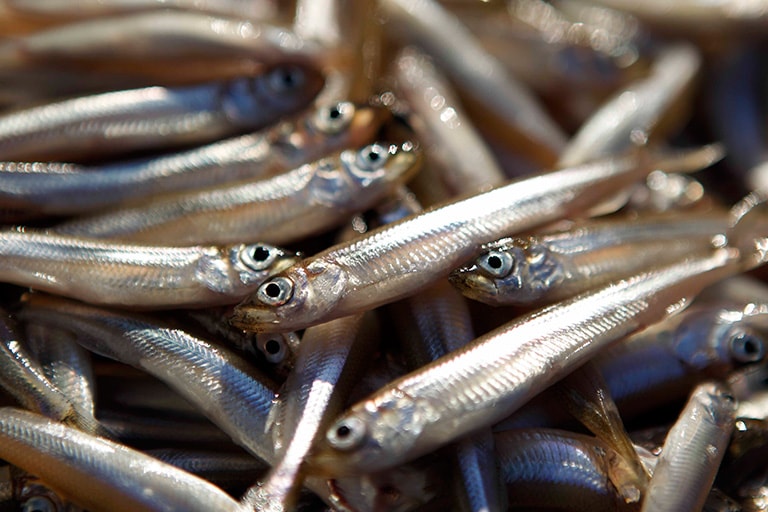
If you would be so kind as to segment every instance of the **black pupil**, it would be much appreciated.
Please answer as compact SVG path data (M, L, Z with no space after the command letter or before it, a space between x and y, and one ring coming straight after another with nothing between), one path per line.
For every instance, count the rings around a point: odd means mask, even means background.
M277 284L273 283L269 283L265 289L266 296L267 295L272 298L277 298L280 294L280 288Z
M743 349L746 354L751 355L757 354L759 351L759 345L752 337L742 338Z
M348 426L344 425L338 427L336 433L339 438L344 438L350 435L351 431L351 430Z
M289 88L293 87L296 83L296 78L291 70L285 70L281 73L280 78L284 86Z
M369 154L368 157L371 162L376 162L380 159L381 155L377 152L372 150Z
M332 119L338 119L340 116L341 118L341 112L336 108L329 110L329 117Z
M488 257L487 262L490 267L494 269L500 269L502 266L502 261L500 257L495 255L492 255Z
M273 339L271 339L266 342L265 346L265 350L271 355L274 355L280 352L280 344L277 340Z
M270 254L270 253L266 248L262 247L256 247L253 251L252 257L256 261L262 262L267 260Z

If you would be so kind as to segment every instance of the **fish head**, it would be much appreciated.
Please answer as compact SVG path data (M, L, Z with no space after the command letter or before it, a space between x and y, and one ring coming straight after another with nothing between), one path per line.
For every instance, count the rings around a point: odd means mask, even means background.
M368 473L390 468L419 454L414 449L430 409L417 406L416 400L395 388L383 396L357 404L331 424L311 455L308 464L308 471L332 477Z
M239 244L229 248L228 257L230 265L238 275L241 285L248 289L254 289L265 281L268 277L281 271L296 263L301 259L299 254L265 243L256 243L252 244Z
M413 176L421 161L421 153L412 143L406 142L400 146L393 144L385 144L376 142L355 150L346 150L341 152L336 163L331 157L309 165L314 166L314 173L311 183L307 188L311 191L312 201L334 208L353 211L367 208L391 190L393 186Z
M323 87L324 79L320 71L311 65L300 63L286 63L273 66L260 75L240 78L232 81L223 89L220 95L221 108L229 121L244 128L254 128L259 126L265 117L265 112L273 112L280 115L293 113L307 106Z
M687 366L700 371L715 372L722 371L724 376L731 371L744 366L762 363L768 353L768 340L761 331L750 324L742 312L737 309L725 309L716 307L691 310L674 331L674 350L680 360Z
M253 294L235 307L229 323L244 330L260 332L286 332L304 328L325 320L341 298L341 293L346 282L346 274L336 265L317 259L307 263L299 263L288 268L264 281Z
M268 137L272 151L278 153L286 162L286 166L297 166L305 162L319 158L323 155L349 148L360 147L372 141L384 124L391 116L389 110L379 106L357 105L351 102L343 101L331 103L322 103L296 121L280 123L270 130Z
M492 305L529 305L536 302L549 290L561 282L565 274L562 266L557 259L544 245L540 244L533 238L514 238L502 240L486 245L482 254L470 265L454 271L448 279L467 297Z

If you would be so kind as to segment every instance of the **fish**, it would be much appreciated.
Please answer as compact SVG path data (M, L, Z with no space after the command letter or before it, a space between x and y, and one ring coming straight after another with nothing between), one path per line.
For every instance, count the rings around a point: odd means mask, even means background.
M701 510L711 487L733 430L737 402L728 386L712 382L704 382L695 388L680 416L669 432L643 501L642 511L671 511L680 512Z
M454 270L448 278L465 296L493 306L544 304L560 300L665 261L672 261L692 252L706 248L716 236L726 233L730 228L731 220L727 212L717 211L710 213L697 212L612 218L569 223L563 229L524 236L500 239L484 246L482 254L471 264Z
M51 296L30 295L21 314L25 319L73 332L77 342L88 350L143 370L160 379L191 403L247 451L265 461L272 461L273 448L264 435L268 415L277 387L245 360L231 351L196 337L173 326L141 315L111 311Z
M267 244L241 244L230 246L163 247L130 245L17 229L0 232L0 281L47 291L98 304L148 308L153 307L209 307L216 304L236 303L255 290L269 274L296 260L294 254Z
M272 125L258 132L235 137L185 151L141 159L91 166L54 162L6 162L0 164L0 205L40 214L68 214L79 213L147 200L159 195L196 190L238 181L259 179L285 172L337 151L370 143L390 115L384 107L360 105L342 101L321 104L293 119Z
M243 511L238 503L221 490L203 480L120 444L84 433L33 413L4 406L0 411L0 450L2 458L40 477L56 492L69 498L81 507L94 512L183 511L187 512L212 510L238 512Z
M437 2L430 0L407 2L400 0L384 0L379 5L391 21L390 26L401 39L417 43L426 49L476 103L482 105L485 112L501 119L503 127L517 136L519 149L544 165L552 165L565 145L567 138L560 127L555 123L528 88L507 72L503 65L485 51L461 21L447 11Z
M409 106L413 111L411 124L426 150L434 158L439 159L445 172L439 175L454 195L486 190L500 185L508 179L493 155L476 130L449 84L427 56L414 47L406 47L396 57L393 71L398 91L402 93Z
M296 501L298 491L305 476L304 461L314 441L343 406L341 401L355 381L354 375L359 374L370 351L376 347L369 336L358 337L362 319L362 313L315 326L306 330L297 354L296 367L284 384L270 413L275 422L270 427L277 457L276 462L266 476L246 492L241 501L251 509L262 511L292 511Z
M708 284L740 271L749 258L730 248L721 247L608 285L520 317L478 338L464 347L393 382L351 407L334 422L317 448L311 461L312 471L324 474L339 474L390 467L428 452L483 426L490 426L511 414L534 396L590 359L618 340L661 319Z
M577 165L590 160L626 151L634 144L643 145L653 136L663 118L670 117L669 112L674 104L681 101L684 93L691 90L693 81L699 74L702 63L702 57L694 46L687 44L679 44L663 49L656 58L648 76L638 80L619 90L609 99L584 123L559 156L558 165L563 166Z
M205 142L265 126L308 105L322 87L322 76L313 67L283 64L267 69L263 73L221 82L215 82L172 88L158 86L109 92L76 98L11 112L0 116L0 160L62 160L118 154L140 149L158 148Z
M235 326L248 330L268 332L290 331L384 304L415 293L423 287L447 276L452 270L479 255L484 243L549 222L585 208L599 198L621 189L626 183L646 175L649 167L665 166L660 161L650 162L629 156L545 173L513 181L489 191L454 200L367 233L350 242L336 245L302 261L267 280L254 295L237 305L230 320ZM690 154L677 164L692 163L700 157L710 158L703 153Z
M135 243L173 245L178 246L212 244L219 245L257 240L278 245L285 245L328 230L342 223L352 213L372 207L418 171L421 161L421 153L413 143L407 141L399 145L378 142L356 149L350 149L267 179L161 198L133 207L77 219L51 228L54 232L90 238L109 238Z
M620 480L622 472L626 470L624 459L606 443L593 437L555 429L521 429L495 434L496 451L501 473L507 486L512 509L559 509L586 512L599 510L626 511L637 510L636 505L626 503L617 489L616 480Z

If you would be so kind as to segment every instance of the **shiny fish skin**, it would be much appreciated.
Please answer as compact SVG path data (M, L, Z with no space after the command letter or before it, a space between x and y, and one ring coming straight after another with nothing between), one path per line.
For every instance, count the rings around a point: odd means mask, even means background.
M594 113L571 139L559 158L558 165L563 166L577 165L593 159L626 151L633 146L646 143L661 118L669 109L670 105L680 98L685 90L689 88L700 70L702 58L696 48L690 45L680 44L663 50L656 60L648 77L639 80L618 92Z
M536 430L514 430L495 435L495 440L500 469L509 491L511 509L537 510L541 508L563 510L574 512L615 511L626 511L637 510L634 506L626 504L611 481L612 474L621 463L620 456L605 443L595 438L558 430L540 429Z
M31 62L45 62L51 59L98 63L102 60L120 66L130 64L150 67L175 61L178 65L191 60L197 64L215 59L237 58L264 63L289 62L295 61L304 62L318 59L317 46L302 40L286 29L266 23L252 23L239 17L212 16L198 12L175 12L171 10L160 10L155 12L137 13L72 23L13 39L0 46L0 62L18 67ZM175 71L167 68L162 73L167 76Z
M57 493L68 496L77 504L94 512L200 512L221 511L242 512L241 506L222 491L201 479L126 447L104 439L91 436L26 411L5 407L0 410L0 457L44 479Z
M398 90L402 91L416 118L411 124L419 137L427 146L426 151L440 160L447 172L440 176L455 194L464 194L477 191L483 191L502 184L507 179L488 148L472 124L446 80L426 56L415 48L409 47L401 51L395 61L394 70Z
M354 374L358 373L372 347L367 339L356 339L362 319L362 314L338 319L307 329L302 339L302 344L297 355L296 366L278 395L271 415L276 423L272 427L277 461L263 480L248 490L241 502L260 512L284 512L293 510L301 483L305 477L304 462L316 438L321 435L328 424L341 410L343 397L354 383Z
M98 425L95 415L95 382L89 354L78 345L70 333L38 324L25 326L27 344L41 366L42 370L51 383L65 395L71 403L77 414L85 418L92 425Z
M660 165L628 157L554 171L515 181L493 190L439 206L370 232L351 242L337 245L306 259L265 282L255 296L238 305L231 320L233 324L244 329L260 331L289 331L384 304L414 293L419 289L449 274L452 270L479 255L482 244L547 222L584 208L600 198L618 191L626 184L645 175L649 165Z
M107 207L126 201L144 199L164 193L181 192L240 180L261 178L289 170L338 150L361 146L371 141L389 114L383 107L358 106L346 101L319 106L294 121L287 121L253 134L240 136L190 150L151 158L91 167L54 163L19 163L11 162L0 164L0 205L16 208L33 209L39 213L72 213Z
M235 303L254 291L267 276L295 260L293 254L265 244L242 245L225 247L195 247L183 248L124 245L72 237L20 231L0 231L0 281L34 288L98 304L138 307L205 307L217 304Z
M199 192L159 199L131 208L78 219L54 228L56 232L92 238L113 238L135 243L180 245L223 244L258 240L276 244L287 244L325 231L343 222L350 214L370 207L394 190L403 180L407 180L418 170L422 155L409 141L399 146L376 143L357 150L347 150L334 157L328 157L268 179L206 190Z
M73 405L62 392L49 381L38 361L33 358L18 333L15 324L6 311L0 309L0 385L24 407L37 412L58 421L82 428L87 423L78 421L78 416L74 409Z
M150 318L106 310L53 297L31 296L23 314L25 318L71 331L76 337L78 343L88 350L143 370L162 380L201 411L237 443L259 458L268 461L272 460L272 445L264 439L267 417L276 389L276 385L263 377L243 359L230 351Z
M725 452L734 425L736 402L727 386L706 382L697 386L684 410L668 434L658 463L654 471L642 508L642 512L692 512L701 510Z
M450 276L450 280L465 296L494 306L544 304L567 298L600 285L632 274L661 263L674 261L692 252L705 249L716 235L727 233L730 227L730 220L726 212L706 214L697 213L651 216L577 222L562 230L522 237L500 239L484 246L484 253L471 265L457 269Z
M670 307L694 295L706 285L740 271L739 256L729 249L721 249L644 273L523 316L477 339L463 348L393 382L351 408L337 420L327 433L313 460L314 470L335 474L389 467L427 452L482 426L490 426L507 416L544 389L597 354L613 342L663 318Z
M157 87L111 92L68 100L6 114L0 118L0 160L34 160L79 158L85 154L89 157L113 153L123 153L133 150L205 142L266 125L307 105L323 85L321 75L310 66L278 65L259 75L222 82L175 88Z
M393 20L389 23L406 39L414 40L427 49L475 101L483 105L487 110L503 118L506 128L520 134L520 138L525 140L523 147L537 146L542 155L541 160L550 166L564 146L566 138L563 132L551 119L526 86L520 83L506 71L502 64L482 49L479 43L457 18L442 8L437 2L430 0L405 1L401 0L385 0L380 2L381 8Z

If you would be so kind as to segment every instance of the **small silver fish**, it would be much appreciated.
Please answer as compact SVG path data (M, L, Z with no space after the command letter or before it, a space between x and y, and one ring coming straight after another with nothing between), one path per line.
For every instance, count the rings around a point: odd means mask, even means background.
M332 425L311 461L313 469L331 475L388 467L430 451L480 427L492 425L507 416L544 389L597 354L613 342L663 318L670 307L688 299L706 285L743 269L738 251L723 248L640 274L521 317L477 339L463 348L397 380L352 407Z
M97 437L92 436L30 412L6 407L0 409L0 457L43 479L54 491L69 498L77 504L94 512L209 512L213 510L224 512L243 512L239 504L221 490L201 479L125 446Z
M521 237L500 239L484 246L484 252L470 265L459 268L450 275L451 282L467 297L495 306L540 304L554 302L664 262L681 258L690 253L708 248L715 236L724 234L730 227L730 219L727 212L700 213L696 212L579 222L571 224L564 229Z
M129 152L133 150L201 143L265 126L308 105L322 87L322 76L312 66L276 65L259 75L242 77L230 81L175 88L155 87L112 92L82 97L18 111L0 116L0 160L62 160Z
M680 416L669 432L643 502L642 512L692 512L701 510L726 450L734 425L736 406L736 400L727 386L711 382L705 382L696 387Z
M550 172L518 180L484 193L453 201L369 232L350 242L336 245L283 271L265 282L253 297L236 306L231 322L242 329L268 332L293 330L378 306L412 294L423 287L449 274L451 270L479 255L483 244L587 208L597 200L619 190L628 183L648 173L650 166L669 165L626 156ZM708 161L712 154L706 149L685 156L670 165L675 167Z
M74 237L15 230L0 232L0 282L12 283L67 296L92 303L140 307L206 307L217 304L235 303L256 290L268 275L296 261L293 254L267 244L238 245L225 247L155 247L110 243Z
M292 121L287 121L258 132L229 139L186 151L144 159L94 166L80 166L76 164L8 162L0 164L0 206L22 209L30 214L77 213L148 199L161 194L186 192L243 180L255 180L288 171L326 155L351 147L359 147L369 143L388 117L388 112L383 107L361 106L346 102L321 105Z
M112 238L135 243L175 245L225 244L258 240L276 244L287 244L325 231L341 223L351 214L371 207L416 173L421 162L421 153L412 143L406 142L401 145L376 143L354 150L346 150L333 157L328 157L267 179L221 187L158 199L133 207L77 219L54 228L55 232L93 238Z

